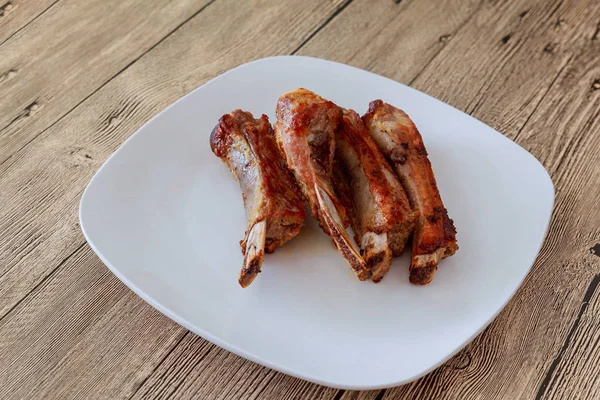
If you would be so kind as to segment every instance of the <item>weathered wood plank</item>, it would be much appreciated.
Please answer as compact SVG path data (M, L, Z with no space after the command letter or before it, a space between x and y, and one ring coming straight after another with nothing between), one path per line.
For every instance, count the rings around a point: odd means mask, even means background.
M485 2L477 15L439 54L415 81L413 86L462 110L489 124L511 138L515 138L571 56L588 41L600 17L600 3L594 0L582 1L542 1L520 0L507 2ZM487 99L490 93L497 94L494 102Z
M413 1L396 3L389 1L366 2L356 1L349 6L339 21L334 21L327 26L312 40L298 52L298 54L325 58L362 68L391 78L400 82L408 83L417 76L430 61L471 18L480 7L481 0L455 1L441 3L430 1Z
M219 72L253 58L292 51L343 3L313 1L293 6L278 3L265 9L257 8L263 3L228 1L218 2L196 17L117 78L92 96L90 100L41 135L1 168L0 221L1 266L6 268L0 286L2 312L13 311L1 321L14 339L3 341L2 364L20 363L23 367L6 371L0 382L0 397L19 396L23 390L49 397L98 394L111 398L113 393L133 393L132 380L121 379L134 373L137 384L142 382L143 371L148 374L172 348L185 330L169 321L168 337L157 337L161 349L154 348L141 353L149 336L155 336L154 329L162 331L167 319L152 322L147 313L156 313L120 285L116 285L141 304L129 307L130 298L123 306L132 310L133 316L95 308L105 304L95 295L85 294L92 287L116 301L118 297L106 289L107 281L117 283L104 267L100 267L106 275L101 284L81 283L62 265L50 279L46 278L60 263L60 257L72 252L84 241L76 223L77 203L82 189L103 160L139 126L162 108ZM71 288L87 299L82 309L102 322L88 322L77 315L62 319L53 303L38 302L23 311L33 299L60 297L58 290L48 291L47 282ZM81 259L79 273L84 274L87 267L95 266L95 262ZM129 331L133 319L150 323ZM49 342L44 340L47 325L52 323L56 330L50 332ZM114 346L118 352L103 356L107 346ZM109 332L122 332L126 342L120 341ZM111 338L106 342L94 340L96 334ZM35 292L22 302L22 296L37 286ZM81 337L82 345L77 345L81 330L90 332ZM120 353L130 354L133 359L124 360ZM48 256L45 250L62 247ZM70 282L58 281L66 273ZM33 343L41 343L39 347L26 348ZM76 297L67 291L69 302ZM174 59L183 60L173 65L169 62ZM18 247L25 242L29 250ZM121 378L110 371L122 372ZM172 66L165 72L164 64ZM197 60L212 60L208 64ZM16 337L26 339L17 343ZM218 26L210 23L218 19ZM17 323L25 318L25 324Z
M553 363L562 352L590 346L591 353L596 354L600 350L594 336L583 336L576 347L568 335L577 321L585 294L594 278L600 271L600 259L589 251L600 238L600 199L588 190L600 186L600 165L597 161L600 150L599 122L600 110L600 91L594 89L594 81L600 73L600 44L588 40L555 80L516 140L535 154L549 169L557 188L556 203L548 236L534 267L516 296L488 329L453 360L417 382L388 391L386 398L486 398L533 398L537 395L557 396L558 389L572 394L564 398L593 398L585 385L553 386L574 367L563 361L553 368ZM573 375L589 386L595 378L582 373ZM597 321L600 317L595 308L589 308L589 317ZM590 365L584 361L578 367L585 370Z
M598 365L600 365L600 317L600 291L598 287L600 280L600 274L597 274L590 284L583 299L578 317L574 324L564 345L555 359L542 384L536 398L543 399L552 399L585 398L594 399L600 397L600 374L598 374Z
M380 389L382 390L360 391L345 391L339 400L382 400L383 396L387 389Z
M133 61L206 5L210 0L194 1L186 0L167 3L155 0L84 2L73 0L62 0L49 9L19 33L0 45L0 106L0 164L37 135L56 121Z
M143 302L114 277L86 244L78 249L51 278L41 284L39 288L16 307L9 317L0 321L0 351L2 358L0 372L0 397L4 399L21 398L61 398L88 397L93 394L94 398L122 398L134 392L168 348L173 346L183 334L182 329ZM115 319L128 322L117 326L112 323Z
M220 399L259 399L266 398L289 399L302 399L311 398L330 399L339 391L326 388L284 375L241 358L222 350L190 332L157 369L132 399L160 399L165 398L174 399L203 398Z
M589 151L581 151L588 147L598 152L597 142L590 139L598 128L592 124L597 91L583 92L586 84L593 89L593 58L585 63L586 75L573 69L571 57L590 26L578 20L572 22L575 34L564 45L575 44L571 51L556 57L565 63L557 65L536 61L535 56L527 57L522 54L536 47L530 44L513 51L519 54L517 60L511 62L512 53L507 56L500 52L490 54L489 50L496 42L482 43L476 42L477 49L468 54L476 55L475 59L451 57L453 52L463 50L459 43L472 44L474 32L481 32L483 25L478 15L480 25L476 31L468 24L457 33L446 39L444 50L437 56L432 51L428 57L434 57L429 68L414 81L420 88L448 96L446 100L470 112L471 104L475 115L496 127L500 127L503 120L500 114L482 112L500 101L515 109L520 97L533 93L533 103L526 103L529 113L514 119L518 123L507 126L509 133L541 158L546 165L555 165L553 176L558 187L557 206L549 238L533 272L515 299L492 326L472 345L438 370L414 384L385 392L388 398L452 398L461 397L502 398L511 393L522 394L535 393L551 361L545 346L554 348L558 354L577 314L585 291L589 282L582 279L582 271L589 268L584 278L598 271L596 263L588 258L583 264L578 261L583 249L587 252L600 235L597 226L598 205L585 190L598 184L598 171L592 168L594 164ZM35 218L43 218L48 224L41 224L20 239L34 241L33 251L25 251L23 256L14 266L27 266L31 269L24 275L39 274L40 279L33 279L30 288L43 281L33 295L46 290L44 278L81 240L76 224L76 218L63 223L61 218L75 214L78 192L71 188L78 187L80 191L91 174L116 146L147 118L166 104L195 86L209 75L212 68L220 71L234 65L237 52L225 55L226 60L200 69L205 75L196 79L182 68L187 75L170 79L164 86L175 85L177 93L168 92L174 88L154 88L151 81L161 74L157 70L161 62L190 47L181 47L175 51L162 50L161 56L151 61L142 59L143 69L130 68L128 77L119 82L124 88L109 85L68 116L69 120L58 124L18 154L9 166L0 167L0 184L10 183L10 194L22 201L38 191L44 192L31 203L12 208L12 212L0 216L15 218L18 213L42 203L28 218L10 227L10 234L20 234L19 229L30 229L23 224ZM207 393L206 381L213 379L220 383L214 388L221 397L234 397L249 393L256 398L282 396L305 398L314 397L329 398L341 395L377 397L380 392L360 393L329 391L257 366L218 349L206 350L213 347L192 335L187 335L184 340L197 340L194 351L175 345L184 331L180 329L175 334L163 340L169 344L151 354L162 357L174 348L173 352L142 387L136 396L163 397L165 393L173 393L177 396L194 395L199 397ZM123 363L115 356L106 357L93 371L91 366L107 347L106 343L94 342L91 329L89 334L60 348L74 347L78 349L63 356L51 371L59 371L58 378L48 385L44 382L37 386L36 393L63 395L90 393L102 387L105 397L118 397L122 394L134 393L132 387L120 382L113 375L105 380L106 372L118 362L124 365L119 371L126 375L139 368L150 368L161 360L155 359L137 364L133 361ZM493 65L504 57L509 58L498 71L490 67L486 72L462 82L468 88L456 87L457 72L468 71L471 63ZM76 383L63 388L69 374L78 373L77 365L84 365L98 377L81 385ZM131 318L116 312L102 321L107 331L125 329ZM517 82L510 83L510 90L505 91L501 83L509 77L511 69L521 71L525 66L534 65L536 72L530 75L517 74ZM336 22L343 26L345 16L359 1L351 4L313 39L317 42ZM220 360L207 365L203 360L172 363L169 357L177 352L184 361L200 355ZM44 248L50 250L62 246L55 254L48 271L38 265L45 255ZM328 58L337 51L346 51L350 39L342 49L335 49L336 34L333 30L329 35L330 53L312 53ZM401 61L399 51L397 57L377 67L391 76ZM21 318L30 298L26 298L2 323L9 322L16 318ZM45 178L64 180L67 176L67 181L56 189L48 189L40 181ZM435 72L438 66L448 70L447 63L453 64L456 71L448 76L439 77ZM536 41L538 36L530 31L536 24L524 24L521 34L523 38L533 36ZM143 95L151 98L145 103L136 97L132 100L128 94L137 92L142 87L146 89ZM542 79L540 86L535 86L535 77L539 78L549 70L556 72L552 80ZM236 389L217 379L222 376L233 377L240 387ZM58 206L54 208L42 205L47 197L62 207L69 204L62 215ZM412 79L411 71L405 72L400 72L396 78L409 83ZM533 7L523 18L533 18L544 10ZM45 368L40 364L35 364L27 376L33 376ZM147 369L135 379L138 386L151 371ZM142 337L131 336L132 343L137 346L146 338L147 333ZM74 148L59 152L65 141L72 141ZM383 31L393 37L393 29L402 27L395 23ZM59 232L43 238L36 238L36 232ZM12 288L19 276L15 273L9 281L3 281ZM161 376L175 379L179 386L175 388L169 381L163 382ZM552 376L565 376L560 366L556 368ZM399 7L410 7L421 2L402 2ZM149 356L138 348L133 357ZM573 5L568 2L562 6L567 13ZM68 287L78 281L69 280L61 285ZM176 373L176 368L188 368L188 372ZM533 86L522 87L519 82L531 82ZM65 264L47 282L51 281L63 270ZM566 93L572 94L561 102L559 98ZM152 100L160 102L154 110L151 104ZM551 395L557 390L551 386L547 393ZM545 144L550 138L554 140L552 147ZM399 44L400 48L411 48L410 44ZM471 91L471 97L462 95L463 91ZM72 321L68 318L60 320L67 325ZM243 57L254 58L249 50ZM24 288L17 291L22 295L29 290ZM353 61L359 68L368 65ZM485 85L490 78L498 83ZM89 266L92 261L83 261L82 266ZM150 76L145 79L141 75L149 71ZM472 103L478 95L483 101ZM113 104L115 109L107 109L106 104ZM559 134L549 134L557 131L556 126L561 127ZM54 333L52 337L62 336L66 333ZM52 215L45 220L49 207ZM185 37L189 40L193 35L188 32ZM261 49L265 55L272 49ZM7 285L0 283L0 292ZM53 308L39 307L47 312ZM217 40L224 50L228 47ZM556 265L562 265L557 275ZM591 306L586 312L596 312ZM86 356L77 356L82 350ZM7 173L12 176L3 181ZM22 298L15 293L13 299ZM507 14L511 9L501 9ZM563 358L569 357L567 349ZM226 365L219 369L217 363ZM24 324L21 333L28 328ZM202 343L209 347L203 350ZM35 186L30 192L29 185Z
M13 35L32 21L38 17L59 0L38 0L34 1L18 0L5 0L0 3L0 45Z
M0 305L0 317L60 262L61 258L83 242L77 224L77 199L94 172L117 147L142 124L173 101L220 72L250 59L268 55L290 52L342 3L322 2L315 1L294 7L282 5L252 12L253 3L245 2L243 7L229 1L217 1L189 23L95 95L69 119L60 121L0 168L0 203L4 205L0 210L0 297L4 300ZM181 60L165 70L164 65L173 59ZM219 26L215 28L211 22L219 19Z

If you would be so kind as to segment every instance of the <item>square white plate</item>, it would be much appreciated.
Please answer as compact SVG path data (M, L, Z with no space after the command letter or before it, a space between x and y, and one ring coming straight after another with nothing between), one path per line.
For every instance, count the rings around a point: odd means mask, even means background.
M363 70L324 60L296 56L267 58L238 67L206 83L165 110L140 129L113 154L92 179L81 200L80 213L81 226L89 244L113 273L147 302L178 323L206 339L241 356L290 375L337 388L370 389L394 386L419 378L451 357L490 323L516 291L532 265L544 239L553 206L554 188L546 171L532 155L491 128L448 105L401 84ZM308 88L342 106L364 113L370 101L378 98L404 109L414 120L426 143L445 205L457 228L460 249L456 255L442 262L433 282L424 288L408 284L408 256L394 260L391 271L380 284L358 281L332 244L310 217L299 236L265 259L262 272L248 289L241 289L236 280L242 261L239 243L245 231L245 219L240 190L222 162L210 152L209 135L220 116L238 108L273 117L279 94L300 87Z

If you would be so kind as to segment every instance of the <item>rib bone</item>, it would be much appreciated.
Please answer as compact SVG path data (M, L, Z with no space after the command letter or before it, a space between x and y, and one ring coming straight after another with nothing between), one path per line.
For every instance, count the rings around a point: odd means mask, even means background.
M335 146L335 133L341 120L341 111L336 105L305 89L298 89L281 95L277 105L275 130L278 143L306 198L309 202L313 217L318 220L323 231L332 237L337 247L353 269L359 279L364 280L369 277L369 272L363 260L353 246L344 228L348 223L345 209L335 195L332 185L332 177Z
M247 287L261 270L264 252L270 253L298 234L305 217L305 207L299 189L293 176L287 168L275 141L273 131L266 116L256 119L250 113L237 110L223 116L213 131L210 139L211 149L228 167L239 184L242 191L247 222L246 236L240 243L245 258L238 282L243 287Z
M413 122L404 112L380 100L370 102L368 113L363 116L363 120L371 136L381 149L394 168L407 193L413 209L421 213L413 236L410 272L410 282L417 284L427 284L432 280L440 259L450 256L458 250L454 223L449 217L440 195L428 155L421 136Z
M390 268L392 256L401 254L408 239L413 230L418 214L412 211L406 194L401 184L379 148L369 135L359 115L352 110L344 110L342 121L336 135L336 175L340 177L335 180L336 189L348 211L361 250L368 267L372 269L372 277L375 282L380 281Z

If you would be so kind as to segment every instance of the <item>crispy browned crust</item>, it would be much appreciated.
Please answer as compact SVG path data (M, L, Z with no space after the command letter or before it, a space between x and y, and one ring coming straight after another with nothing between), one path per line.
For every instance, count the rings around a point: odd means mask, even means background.
M284 94L279 98L276 109L277 121L275 125L275 131L278 144L310 205L313 217L318 220L320 226L331 238L360 280L367 279L369 272L364 261L354 248L345 230L348 222L345 208L336 196L332 184L333 167L335 148L335 134L342 117L342 111L333 103L308 90L300 88Z
M421 214L413 236L411 263L411 282L418 284L427 284L433 279L439 260L455 253L458 248L454 224L442 202L428 155L421 136L413 122L404 112L380 100L376 100L370 103L368 112L363 116L363 120L371 136L382 150L388 160L394 168L408 195L412 208Z
M368 231L378 233L384 233L397 230L402 227L410 233L419 214L412 210L407 196L402 186L379 148L369 135L358 114L352 110L345 110L342 122L336 136L339 144L341 142L350 149L344 155L341 151L336 151L336 160L346 172L341 174L347 178L350 193L357 195L366 190L371 196L376 208L377 215L370 214L355 216L353 227L361 234ZM355 162L364 176L368 187L360 188L363 182L359 182L347 171L350 166L350 162ZM352 203L356 203L356 199L351 197ZM348 160L352 157L356 160Z
M333 102L329 101L306 89L301 88L282 95L278 101L276 111L277 120L275 124L275 131L278 145L286 158L287 164L295 176L304 196L308 200L313 217L318 220L321 228L329 234L328 229L321 214L314 187L317 182L329 193L334 193L331 183L331 178L335 148L334 134L341 120L341 110ZM333 197L332 200L342 220L347 224L346 210L337 198Z
M417 268L411 268L410 273L409 279L411 283L418 285L424 285L428 284L432 281L436 271L437 271L437 263L431 262Z
M406 194L400 182L379 148L369 135L359 115L354 110L343 110L343 118L336 135L337 143L335 169L336 178L334 184L342 202L347 209L356 235L356 241L361 245L361 252L368 266L378 270L373 272L373 281L379 281L388 270L391 263L391 253L399 255L402 251L408 238L412 232L419 214L412 210ZM385 249L378 250L364 247L369 245L362 239L368 233L384 235L382 240L385 244Z
M243 253L246 254L246 244L250 230L259 222L266 221L266 233L264 243L264 251L270 253L298 234L305 218L305 208L303 199L294 177L288 169L276 143L273 131L266 115L256 120L251 113L240 110L236 110L228 114L224 115L212 132L210 138L211 149L228 167L240 185L246 213L247 225L245 237L240 243ZM240 275L240 285L249 285L260 270L260 260L249 260L249 266L245 266Z

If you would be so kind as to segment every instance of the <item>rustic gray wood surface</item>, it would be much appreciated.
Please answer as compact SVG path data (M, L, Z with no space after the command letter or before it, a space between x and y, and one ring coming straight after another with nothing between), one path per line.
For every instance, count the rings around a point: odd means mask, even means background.
M600 397L600 102L600 0L309 0L301 1L251 0L128 0L0 0L0 398L69 398L376 399L551 399ZM312 384L265 368L224 351L170 321L133 294L105 268L84 240L78 224L77 207L83 189L96 170L116 148L150 118L178 98L219 74L246 61L277 54L302 54L339 61L381 74L424 91L482 120L532 152L550 172L556 188L556 202L548 237L532 270L518 293L496 320L464 350L430 374L410 384L385 390L364 392L343 391Z

